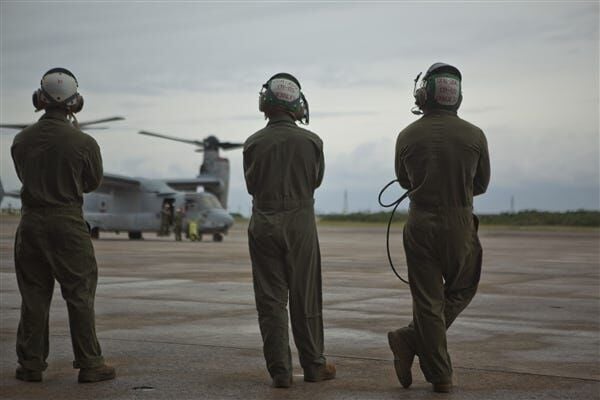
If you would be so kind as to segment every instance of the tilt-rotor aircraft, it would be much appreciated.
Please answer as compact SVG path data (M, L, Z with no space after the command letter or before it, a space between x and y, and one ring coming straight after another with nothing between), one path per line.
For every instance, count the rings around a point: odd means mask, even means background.
M175 209L179 208L185 212L184 223L185 233L189 232L187 228L190 222L196 223L197 234L191 239L201 239L203 234L213 234L213 241L221 241L233 223L233 217L226 211L229 186L229 160L219 156L219 149L227 150L243 147L241 143L220 142L216 137L210 136L201 141L184 139L142 131L143 134L173 140L195 145L198 152L204 152L204 159L197 177L188 179L158 179L134 177L105 173L101 185L93 192L84 195L84 217L90 228L92 237L98 239L101 231L128 232L129 239L142 239L142 232L158 232L160 228L162 210L166 204L170 204L170 213L174 213ZM114 117L99 120L79 123L80 129L93 124L125 119L121 117ZM0 128L24 129L29 124L0 124ZM0 190L0 201L3 196L19 197L18 192ZM205 189L201 192L197 191L200 187Z
M168 203L172 214L177 207L185 212L183 225L187 236L189 222L195 222L198 236L191 239L201 239L203 234L212 234L214 241L221 241L234 222L233 218L226 210L228 197L230 169L228 159L220 157L219 149L228 150L243 147L241 143L220 142L216 137L210 136L201 141L173 137L144 131L139 131L142 134L192 144L197 147L196 151L205 153L199 172L196 178L155 179L131 177L109 174L105 174L102 185L95 191L84 196L84 215L92 230L92 235L97 237L100 231L127 231L130 239L141 239L144 231L158 231L160 227L160 211ZM201 186L205 191L198 191Z

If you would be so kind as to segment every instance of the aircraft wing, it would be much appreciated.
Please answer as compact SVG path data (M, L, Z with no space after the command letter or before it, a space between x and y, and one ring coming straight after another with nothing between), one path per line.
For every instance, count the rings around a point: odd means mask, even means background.
M128 188L140 188L140 181L134 178L120 175L113 174L109 174L105 173L103 176L102 182L100 186L97 190L107 188L127 189Z
M29 124L0 124L0 128L17 129L23 129L30 125L31 125L31 123Z
M20 198L21 196L20 191L15 191L17 190L13 191L3 192L2 195L4 196L16 198Z
M167 179L163 181L170 187L176 190L183 191L191 191L195 192L198 186L210 186L215 185L219 186L222 185L222 180L218 178L214 177L197 177L199 178L183 179Z
M108 122L124 120L125 118L120 116L112 117L94 120L88 121L82 121L78 123L80 128L93 129L106 129L103 127L90 127L90 125L98 124ZM0 124L0 128L17 129L21 130L34 123L34 122L24 124Z
M13 191L5 191L1 181L0 179L0 203L5 196L17 198L20 198L20 191L15 190Z
M78 124L81 127L87 127L90 125L108 122L115 121L124 120L125 118L124 117L116 116L117 117L112 117L100 119L89 121L83 121ZM95 129L102 129L100 128L92 127ZM89 129L91 128L86 128Z

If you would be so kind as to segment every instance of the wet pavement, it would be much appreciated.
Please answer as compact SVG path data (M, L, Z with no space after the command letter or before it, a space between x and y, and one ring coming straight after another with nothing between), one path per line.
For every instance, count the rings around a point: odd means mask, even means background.
M117 380L93 384L77 384L77 371L72 369L72 356L65 303L56 287L51 314L49 367L42 383L24 383L13 378L16 365L15 338L19 315L20 299L16 284L12 251L16 219L2 216L0 230L0 399L431 399L600 399L600 234L598 230L514 230L483 227L481 238L484 249L484 267L480 289L475 299L449 330L448 341L454 367L456 388L452 394L434 394L415 364L413 384L409 390L402 389L396 380L385 333L408 323L412 312L409 289L394 277L385 260L384 226L348 224L319 226L323 263L325 340L327 357L338 366L338 379L322 383L304 383L294 350L295 382L291 389L271 389L263 358L254 302L245 226L237 224L223 242L178 242L148 234L143 241L128 241L126 234L104 234L95 243L100 275L96 298L97 330L106 360L117 368ZM393 255L401 272L406 273L399 229L395 230Z

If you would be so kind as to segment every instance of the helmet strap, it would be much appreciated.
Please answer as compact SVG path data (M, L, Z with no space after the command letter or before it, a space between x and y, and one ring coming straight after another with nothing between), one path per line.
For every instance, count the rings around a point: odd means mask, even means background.
M67 115L67 119L72 123L75 128L80 129L78 121L74 113L69 110Z

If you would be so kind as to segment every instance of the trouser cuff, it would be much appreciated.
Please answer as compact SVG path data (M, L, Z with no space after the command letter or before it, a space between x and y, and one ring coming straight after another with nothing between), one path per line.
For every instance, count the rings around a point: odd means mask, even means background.
M326 358L322 355L321 357L309 363L302 363L301 361L301 365L304 371L317 371L318 369L326 364Z
M37 371L44 371L46 370L48 365L45 361L35 360L18 360L18 363L24 368L28 370Z
M443 384L452 383L452 375L445 375L441 376L427 376L426 379L429 383L436 384Z
M103 365L104 365L104 359L101 355L96 357L89 358L82 360L75 360L73 363L73 368L78 369L86 368L84 369L86 369L99 367Z

